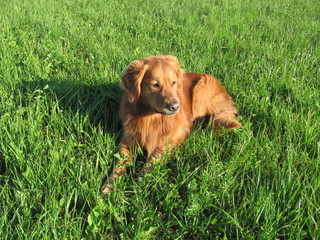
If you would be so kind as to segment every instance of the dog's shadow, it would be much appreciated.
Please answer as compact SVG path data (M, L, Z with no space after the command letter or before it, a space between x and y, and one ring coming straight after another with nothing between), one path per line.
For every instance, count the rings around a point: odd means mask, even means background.
M88 119L85 124L89 124L94 127L99 127L106 133L112 135L117 144L120 140L121 124L118 112L121 98L123 91L119 83L109 83L90 85L63 79L56 79L54 80L45 80L27 81L20 83L16 89L18 91L22 101L21 104L26 105L27 107L29 101L36 101L37 97L41 97L46 103L49 113L54 105L58 105L59 110L72 117L79 114L84 119ZM102 183L107 179L107 174L103 180L102 178ZM111 171L112 167L108 170Z
M121 125L118 113L122 90L118 83L108 83L93 85L82 84L78 82L74 82L67 80L40 80L36 81L26 81L21 83L18 88L23 97L30 99L30 95L35 96L42 94L49 104L57 102L59 107L63 111L67 111L74 115L79 114L87 117L91 126L100 126L105 131L116 136L118 138Z

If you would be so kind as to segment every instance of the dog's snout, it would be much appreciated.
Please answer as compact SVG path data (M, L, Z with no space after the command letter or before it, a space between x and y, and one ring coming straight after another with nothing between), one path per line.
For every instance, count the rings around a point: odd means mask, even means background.
M167 107L170 111L175 112L179 110L180 104L177 102L172 102L174 103L169 103L168 102Z

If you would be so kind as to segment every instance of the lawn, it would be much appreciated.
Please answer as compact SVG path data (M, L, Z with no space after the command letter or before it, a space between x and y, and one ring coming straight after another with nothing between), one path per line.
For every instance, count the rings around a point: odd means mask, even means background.
M0 6L0 239L263 239L318 239L320 235L320 11L319 0L294 1L222 0L119 1L115 0L1 0ZM213 74L219 78L236 102L243 127L217 137L210 128L197 127L183 146L170 156L166 164L158 164L154 172L146 176L143 182L135 182L132 176L141 164L142 158L138 148L135 153L139 160L132 165L131 173L117 181L115 192L107 196L100 195L101 184L111 169L121 134L121 126L117 112L122 91L118 82L123 70L132 60L159 54L176 55L185 71Z

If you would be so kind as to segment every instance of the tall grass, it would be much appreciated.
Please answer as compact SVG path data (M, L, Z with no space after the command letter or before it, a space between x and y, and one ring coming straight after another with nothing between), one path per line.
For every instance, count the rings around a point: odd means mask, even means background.
M318 0L294 1L210 0L160 1L70 0L42 1L2 0L0 4L0 223L0 239L312 239L317 239L320 234L319 226L320 208L319 134L320 130L320 64L320 16ZM239 119L245 125L240 129L216 138L211 129L197 127L183 146L176 151L167 164L161 164L139 184L129 175L117 181L116 191L108 196L101 196L99 190L103 180L111 169L121 130L117 112L121 91L118 85L120 75L127 64L134 59L156 54L171 54L177 56L186 71L207 72L217 76L233 97L240 111ZM133 171L139 167L138 162L133 165Z

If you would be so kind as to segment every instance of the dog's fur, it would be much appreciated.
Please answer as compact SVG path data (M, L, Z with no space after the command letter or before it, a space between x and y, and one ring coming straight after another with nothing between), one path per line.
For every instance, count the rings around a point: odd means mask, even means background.
M209 74L185 73L180 67L176 58L172 56L153 56L133 61L127 68L122 78L122 83L126 91L121 104L120 111L124 131L120 146L120 152L127 160L117 160L116 167L102 187L102 193L107 194L113 190L113 182L116 178L125 173L125 169L124 164L131 161L130 148L139 145L147 152L147 163L138 174L138 177L142 177L144 173L150 171L152 167L152 160L159 157L167 150L171 151L175 147L179 146L185 141L194 125L194 123L206 117L210 117L216 129L222 128L229 129L239 128L242 125L236 119L237 110L232 99L216 78Z

